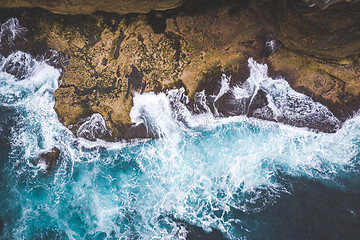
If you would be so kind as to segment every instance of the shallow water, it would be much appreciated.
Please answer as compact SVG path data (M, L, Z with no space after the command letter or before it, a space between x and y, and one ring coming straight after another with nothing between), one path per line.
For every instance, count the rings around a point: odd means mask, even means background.
M22 52L17 52L0 60L0 145L1 185L0 238L7 239L197 239L201 236L205 239L219 239L218 233L229 239L356 239L360 232L360 189L359 166L360 116L349 120L335 133L317 133L311 130L242 116L227 118L216 117L210 112L194 115L186 108L182 89L159 94L149 93L135 95L131 118L135 124L145 123L149 132L155 133L159 138L151 140L135 140L131 142L106 142L101 140L91 141L76 137L58 121L54 109L54 92L57 87L60 71ZM284 80L267 78L265 66L249 60L252 74L247 82L259 82L254 86L266 88L270 98L280 99L295 95L301 110L305 105L316 114L321 110L328 121L337 124L337 119L323 106L300 94L292 92ZM60 161L56 169L50 173L46 172L46 166L37 163L38 156L52 149L57 146L61 152ZM289 114L295 119L304 116L304 111L289 113L290 107L279 101L271 105L280 115ZM250 96L258 90L250 85L245 85L232 89L224 87L224 91L244 92ZM20 72L6 67L8 62L23 70L20 75L14 74ZM82 128L88 131L92 130L90 121ZM101 116L93 116L101 123Z

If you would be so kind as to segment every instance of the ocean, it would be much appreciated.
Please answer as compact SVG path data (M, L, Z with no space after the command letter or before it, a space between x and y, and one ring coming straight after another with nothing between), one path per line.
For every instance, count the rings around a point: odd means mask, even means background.
M360 232L360 175L359 171L360 135L360 116L356 114L341 125L328 108L291 89L284 79L273 79L267 76L267 67L249 58L250 77L244 84L233 88L229 87L230 76L223 75L220 90L215 100L227 91L232 91L237 99L247 99L250 104L259 88L267 94L268 106L275 114L274 119L287 119L285 123L263 120L243 115L224 118L203 106L204 111L195 114L187 106L188 99L183 89L175 89L159 94L152 93L134 94L134 105L129 116L135 124L144 124L150 135L158 137L127 141L109 142L99 139L92 141L76 136L62 124L58 120L54 107L54 92L60 83L61 71L49 65L45 59L37 59L25 52L17 51L6 57L0 55L0 208L0 239L358 239ZM78 129L77 136L88 136L99 130L107 131L105 121L100 114L95 114ZM305 120L337 127L336 133L319 132L307 127L294 127L286 123ZM55 147L60 150L59 162L48 172L46 164L38 160L39 156L50 151Z

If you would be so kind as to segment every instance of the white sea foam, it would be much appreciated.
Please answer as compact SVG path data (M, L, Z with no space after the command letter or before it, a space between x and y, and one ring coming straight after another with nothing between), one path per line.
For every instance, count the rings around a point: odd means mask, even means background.
M89 149L95 149L104 148L110 150L120 150L128 146L135 146L148 141L150 140L146 139L136 139L123 141L111 142L100 139L96 139L95 141L91 141L84 138L78 138L76 142L78 143L78 147L80 148Z
M100 139L108 134L110 135L110 131L108 129L106 124L106 120L102 115L98 113L94 113L92 116L85 120L85 122L78 128L77 133L76 135L79 137L91 140L95 140Z
M19 20L15 18L9 18L5 23L1 24L0 31L0 47L5 40L10 46L14 44L14 40L19 37L23 38L23 33L27 30L19 24Z
M272 39L273 40L270 40L265 43L265 47L269 49L270 54L274 52L275 50L276 45L276 41Z
M309 97L303 94L297 92L290 87L286 80L281 78L273 79L267 76L268 70L267 65L258 63L251 58L248 61L248 65L250 69L250 76L243 84L236 86L229 90L239 102L239 104L243 103L246 108L247 106L247 114L254 100L260 89L266 94L267 106L271 111L271 116L269 116L261 109L257 109L254 114L269 120L281 121L290 124L295 124L297 123L304 126L309 125L327 125L333 128L340 128L341 123L327 107L319 103L314 101ZM244 100L243 102L239 100Z
M184 239L188 231L172 219L178 219L203 228L208 231L212 228L220 229L229 238L236 239L233 229L235 225L241 225L242 219L233 219L231 212L235 208L248 213L260 211L276 201L280 193L289 191L278 180L278 172L295 177L304 176L311 178L333 180L339 171L350 171L357 160L360 117L356 117L346 122L338 132L333 134L317 133L283 124L240 116L228 118L215 117L207 107L205 95L199 94L199 114L193 114L187 107L188 101L184 89L174 90L158 94L153 93L135 94L133 108L129 117L136 124L145 124L148 130L158 135L158 139L128 143L111 143L97 139L93 141L77 138L58 121L54 109L54 92L60 72L44 63L33 60L34 68L25 79L20 80L5 72L0 72L0 104L17 109L24 116L13 131L12 146L14 192L18 194L18 205L22 206L22 213L13 228L18 230L9 236L21 239L31 238L34 226L42 230L55 229L71 239L94 238L98 234L119 239L138 237L142 239ZM241 96L251 97L261 88L272 96L268 100L284 115L288 114L284 94L289 94L302 103L311 105L310 112L324 109L302 95L292 92L284 82L267 78L266 67L249 60L251 77L246 85L238 86L242 90ZM55 146L61 149L61 164L49 177L42 176L44 165L35 166L31 160ZM105 126L103 118L95 115L95 125ZM225 86L221 92L237 90ZM86 121L82 128L89 130ZM90 120L90 129L94 126Z
M197 121L197 117L206 115L192 115L186 107L186 101L180 102L181 97L173 97L177 94L184 94L173 89L166 100L166 94L155 95L151 93L135 96L136 109L141 109L138 105L142 105L142 111L137 110L137 119L147 119L141 123L151 123L151 128L161 132L161 138L153 144L143 146L138 163L147 178L147 189L156 200L146 199L151 203L147 210L143 201L144 212L158 210L156 215L164 211L174 213L176 217L200 226L207 230L211 227L215 227L232 236L229 230L234 219L226 219L230 208L236 208L245 211L260 211L274 202L281 192L287 192L286 188L276 181L276 175L280 170L289 175L325 179L331 179L335 173L351 165L359 149L353 141L359 135L342 130L335 134L315 133L304 128L298 128L282 124L239 116L225 119L210 117L203 122ZM338 121L328 109L322 105L314 102L309 98L292 90L284 79L272 79L267 76L267 65L258 64L250 58L249 65L251 72L250 78L242 85L242 96L251 96L251 102L259 89L263 89L268 95L269 106L278 117L286 117L290 119L300 119L312 114L322 113L337 125ZM173 138L175 132L184 129L183 125L202 130L189 129L177 138ZM158 102L167 107L154 108ZM223 213L220 217L214 214L215 210ZM176 106L175 110L167 106ZM347 122L345 128L349 127Z
M216 97L214 101L214 103L222 96L227 92L229 91L230 87L231 76L229 77L228 77L224 74L222 74L221 79L221 87L219 92Z

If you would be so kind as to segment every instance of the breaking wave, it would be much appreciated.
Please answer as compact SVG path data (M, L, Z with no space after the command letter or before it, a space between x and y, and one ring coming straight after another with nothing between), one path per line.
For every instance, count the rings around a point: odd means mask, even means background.
M130 116L134 124L144 124L148 130L159 138L148 140L135 140L131 142L106 142L97 138L108 131L102 115L96 114L86 119L79 129L77 138L58 121L54 109L54 94L61 72L23 52L16 52L0 59L0 110L12 118L16 118L16 122L1 121L1 129L10 128L9 140L10 150L3 163L1 180L6 183L1 185L3 196L1 203L1 238L9 239L184 239L192 234L219 234L226 238L237 239L245 238L252 229L245 216L241 217L235 213L257 214L276 204L283 194L291 194L293 188L285 180L289 178L306 178L328 183L333 188L347 189L349 173L358 178L358 162L360 131L360 118L356 116L348 121L335 133L318 133L307 128L297 128L283 123L305 119L309 122L317 118L339 128L339 122L326 107L291 89L284 79L272 79L266 76L266 66L249 59L251 74L245 84L229 87L230 78L223 75L221 89L213 102L218 114L211 111L204 92L196 94L193 108L189 108L189 101L182 88L158 94L151 93L135 94L134 103ZM260 90L264 91L267 101L266 107L271 111L269 121L246 116L256 95ZM223 118L217 102L230 92L241 105L243 115ZM57 168L50 173L37 160L40 155L50 151L55 147L61 151ZM92 141L83 139L89 135ZM289 119L282 123L278 119Z

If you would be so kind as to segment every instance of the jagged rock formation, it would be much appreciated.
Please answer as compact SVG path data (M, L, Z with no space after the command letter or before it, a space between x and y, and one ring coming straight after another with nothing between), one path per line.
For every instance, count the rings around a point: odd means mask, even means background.
M124 15L99 13L90 15L67 16L50 14L41 10L24 10L19 12L18 19L29 29L25 48L40 48L35 43L42 43L40 49L52 48L65 54L69 57L68 65L64 66L64 73L61 86L55 91L57 113L60 121L76 132L79 120L88 118L94 113L100 113L106 120L113 137L118 138L140 137L141 133L133 134L128 130L131 125L129 116L134 92L164 91L173 88L184 87L191 98L196 91L206 90L210 94L213 90L214 82L220 80L222 72L232 76L233 84L244 82L249 75L247 60L250 56L261 62L268 63L273 76L281 75L287 78L292 87L327 105L342 120L350 116L359 106L360 87L358 81L360 74L358 67L360 48L359 25L360 3L351 4L343 3L333 5L323 11L318 8L310 8L301 1L275 1L267 0L245 1L229 1L225 3L217 1L190 1L180 9L146 14Z
M127 130L131 123L129 116L134 92L162 91L175 87L185 86L190 95L195 93L207 72L217 71L248 72L246 61L248 57L260 54L265 43L264 34L259 24L251 20L254 13L241 11L229 14L235 6L230 5L207 10L200 15L176 14L170 17L166 17L160 13L156 15L147 15L125 16L101 14L86 16L54 16L42 11L38 11L38 21L30 20L33 14L23 15L24 22L36 22L36 29L32 38L36 42L45 42L50 47L67 54L70 58L69 64L65 68L61 86L55 91L56 103L55 108L61 121L67 126L75 126L79 119L88 117L95 113L99 113L106 118L108 127L114 137L132 137Z
M114 0L86 0L84 1L72 0L5 0L0 0L0 6L5 8L24 7L39 7L54 13L65 14L90 14L96 11L101 11L118 13L122 14L129 13L146 13L152 10L163 10L170 9L178 7L182 4L184 0Z
M41 154L37 160L37 163L40 164L44 164L46 169L46 171L50 172L55 168L59 161L60 154L60 150L56 147L54 147L48 152Z
M360 41L360 21L359 17L360 11L360 3L349 4L343 3L331 6L324 10L316 8L309 8L305 6L300 2L287 2L285 6L281 6L277 5L277 11L282 12L276 22L277 29L275 31L276 37L286 48L280 49L270 56L267 60L275 71L279 74L287 78L293 88L310 96L315 100L327 105L340 119L344 120L359 109L359 85L358 80L360 76L359 67ZM272 13L263 12L264 15L271 17Z

